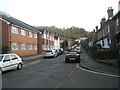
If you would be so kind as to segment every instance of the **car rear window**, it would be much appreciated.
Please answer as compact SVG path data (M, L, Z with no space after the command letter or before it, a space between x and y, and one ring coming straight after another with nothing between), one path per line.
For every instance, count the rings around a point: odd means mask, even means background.
M46 53L48 53L52 52L51 49L50 51L46 51Z
M0 55L0 62L2 60L3 56L4 55Z
M69 52L69 54L77 54L77 52Z

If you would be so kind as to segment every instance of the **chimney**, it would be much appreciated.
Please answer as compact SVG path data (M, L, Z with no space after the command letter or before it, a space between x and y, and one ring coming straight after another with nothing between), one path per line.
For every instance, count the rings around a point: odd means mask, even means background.
M96 28L96 33L98 30L98 26L94 27Z
M102 18L100 23L102 28L102 26L103 26L106 21L106 19L104 18Z
M108 7L107 14L108 12L108 18L112 17L113 15L113 11L112 7Z
M118 11L120 11L120 0L118 3Z

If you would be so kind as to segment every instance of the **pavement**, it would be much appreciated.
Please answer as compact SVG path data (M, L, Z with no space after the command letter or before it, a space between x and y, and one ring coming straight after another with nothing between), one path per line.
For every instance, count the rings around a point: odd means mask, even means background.
M25 56L21 57L24 65L31 62L38 60L44 57L43 56L42 54L39 54L37 55Z
M101 63L96 60L88 55L84 49L82 49L81 57L81 61L80 66L85 68L91 70L99 72L107 73L111 74L120 75L120 67L111 65L105 63Z
M118 75L120 75L120 67L110 65L103 63L101 63L89 56L84 49L82 49L81 58L81 63L79 65L84 68L87 69L94 71L106 73ZM23 61L24 64L37 60L41 59L42 57L43 59L43 55L39 54L40 55L29 56L25 57L21 57Z

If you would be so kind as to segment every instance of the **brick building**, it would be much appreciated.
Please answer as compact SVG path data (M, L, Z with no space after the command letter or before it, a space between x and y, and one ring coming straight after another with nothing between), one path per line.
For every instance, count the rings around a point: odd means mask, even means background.
M42 49L41 53L43 54L45 50L50 50L55 49L54 44L54 33L52 33L44 29L42 30L38 30L42 32L42 37L41 35L42 39L42 46L41 44Z
M96 43L101 45L103 49L104 48L112 48L113 47L114 49L115 45L114 36L115 32L114 31L115 27L115 23L112 19L113 15L113 11L112 7L109 7L107 11L108 13L108 19L107 20L104 18L101 19L100 25L100 29L98 31L98 28L96 28L97 40L97 42Z
M33 27L27 24L12 17L4 16L6 15L1 15L0 20L2 23L2 27L0 27L2 31L2 44L8 46L9 48L8 54L9 53L15 53L21 56L32 55L37 54L41 52L40 49L38 50L39 45L38 42L39 40L39 44L40 43L39 39L41 35L41 32L36 29Z

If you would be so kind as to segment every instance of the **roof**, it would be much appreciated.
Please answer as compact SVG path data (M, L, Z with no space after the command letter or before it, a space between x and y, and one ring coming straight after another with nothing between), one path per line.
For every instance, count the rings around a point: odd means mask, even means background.
M119 16L120 16L120 11L119 11L111 18L114 20Z
M3 14L1 18L5 20L11 24L19 26L23 28L25 28L32 31L37 33L41 33L41 31L39 31L35 28L34 27L23 22L13 17L8 17L4 15Z

